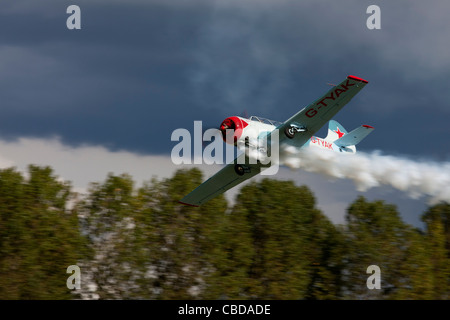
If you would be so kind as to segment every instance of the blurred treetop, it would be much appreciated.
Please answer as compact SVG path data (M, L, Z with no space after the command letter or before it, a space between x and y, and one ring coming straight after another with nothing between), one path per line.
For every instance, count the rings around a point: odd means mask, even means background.
M197 208L180 205L177 201L203 181L199 169L179 170L170 179L152 180L137 189L130 175L108 175L105 181L93 183L86 195L75 195L69 183L60 181L49 167L30 166L25 175L12 168L0 170L0 299L450 299L450 204L443 203L429 208L422 217L427 229L422 231L403 222L396 207L381 200L370 202L361 196L349 205L345 225L334 225L317 207L314 195L307 186L296 186L293 182L266 179L248 184L241 189L233 206L229 205L223 195ZM369 275L366 271L369 265L378 265L381 271L381 289L368 290L366 282ZM81 270L81 289L69 290L65 281L71 275L65 272L70 265L78 265Z

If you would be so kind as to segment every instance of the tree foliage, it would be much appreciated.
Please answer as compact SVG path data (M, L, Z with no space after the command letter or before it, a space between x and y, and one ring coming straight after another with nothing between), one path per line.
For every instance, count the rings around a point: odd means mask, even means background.
M88 259L90 254L85 237L81 234L79 220L76 214L66 209L70 196L70 185L58 181L49 167L42 168L34 166L29 166L28 174L30 178L26 179L14 169L0 170L0 299L68 299L73 297L66 284L68 266L75 265L84 259Z
M178 170L171 179L154 179L137 188L130 176L109 174L104 182L92 183L87 193L77 197L69 183L60 181L49 167L30 166L26 176L13 168L0 170L0 299L59 299L88 298L111 299L448 299L450 295L450 205L445 203L432 206L423 214L424 230L417 229L403 222L396 207L381 200L373 201L360 197L349 205L345 225L335 225L318 209L314 195L307 186L296 186L293 182L265 179L249 183L241 189L232 206L223 195L198 208L181 205L177 201L197 186L203 179L200 170ZM66 268L77 264L81 270L81 290L68 290ZM365 282L370 275L366 271L369 265L378 265L381 271L381 289L369 290Z

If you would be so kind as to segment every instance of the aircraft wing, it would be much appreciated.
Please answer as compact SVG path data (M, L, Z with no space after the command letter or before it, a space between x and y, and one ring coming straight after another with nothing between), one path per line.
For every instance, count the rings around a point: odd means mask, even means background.
M368 82L361 78L350 75L337 86L335 86L324 95L294 115L277 128L279 130L280 144L284 143L298 147L303 146L313 135L339 112ZM283 132L288 129L293 125L301 129L290 138Z
M254 164L250 164L244 152L232 162L228 164L214 175L207 180L183 198L179 202L186 205L195 206L199 206L213 198L221 194L248 179L260 173L263 166L261 163ZM238 169L244 170L241 173ZM235 167L241 165L240 168Z

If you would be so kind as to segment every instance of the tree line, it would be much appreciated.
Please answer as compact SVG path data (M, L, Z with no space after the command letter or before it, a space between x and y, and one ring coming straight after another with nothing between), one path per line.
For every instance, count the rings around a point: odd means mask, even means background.
M307 186L296 186L293 182L265 179L249 183L240 190L234 205L229 204L223 195L198 208L181 205L177 201L203 181L202 173L197 169L177 171L171 178L150 180L137 188L131 176L109 174L104 182L92 183L87 194L79 195L73 192L70 183L59 180L51 168L30 165L26 175L13 168L0 170L0 299L450 299L450 204L442 203L430 207L422 215L424 230L405 224L395 206L381 200L370 201L361 196L348 206L345 224L334 225L317 206L315 196ZM371 265L379 266L381 274L381 289L368 289L366 268ZM67 267L76 264L80 269L80 289L69 289Z

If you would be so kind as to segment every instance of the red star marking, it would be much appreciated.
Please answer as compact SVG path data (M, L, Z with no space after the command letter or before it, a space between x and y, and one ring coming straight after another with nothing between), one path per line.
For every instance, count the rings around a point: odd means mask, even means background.
M344 134L345 133L341 132L339 128L336 128L338 129L333 132L337 133L339 138L341 138Z

